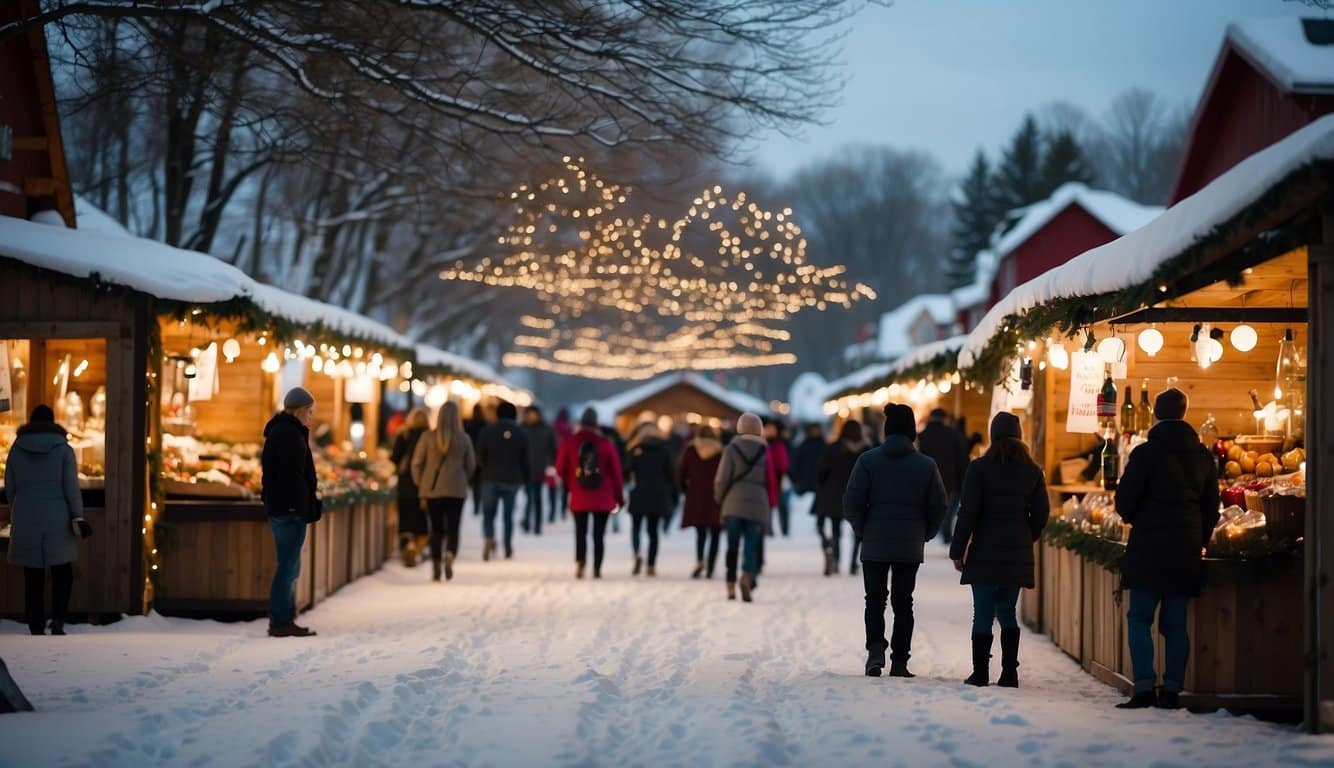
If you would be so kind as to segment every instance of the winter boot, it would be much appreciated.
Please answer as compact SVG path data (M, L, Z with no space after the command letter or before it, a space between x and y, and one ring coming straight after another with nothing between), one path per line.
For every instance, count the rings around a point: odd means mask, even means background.
M432 581L437 582L441 581L442 577L442 564L440 559L432 559Z
M828 577L832 575L836 572L836 562L833 555L833 551L831 547L825 547L824 550L825 563L824 570L824 576Z
M857 576L859 573L859 564L855 559L851 564L849 572L851 576Z
M1180 695L1178 691L1163 689L1158 694L1156 707L1162 709L1176 709L1180 708Z
M414 539L409 539L403 543L402 552L403 565L408 568L414 568L418 563L419 553Z
M974 686L985 687L989 685L989 663L993 639L993 634L973 634L972 641L973 672L964 682Z
M885 664L885 650L883 648L869 651L865 669L866 676L873 677L880 677Z
M1017 668L1019 665L1017 656L1020 636L1020 629L1016 627L1011 629L1002 628L1000 637L1002 661L1001 673L996 684L1001 687L1018 688Z
M752 602L752 594L753 580L750 574L743 572L740 578L739 586L743 602Z
M696 566L691 575L691 579L700 579L704 573L706 565L704 561L699 561Z
M1119 709L1143 709L1155 707L1158 703L1158 698L1154 690L1136 691L1128 701L1115 705Z
M632 573L632 575L638 576L641 573L644 563L642 556L636 555Z
M646 569L646 575L649 577L656 577L656 569L655 565L648 565Z
M735 582L729 581L726 585L727 599L733 602L736 598L736 586Z
M62 636L66 635L64 628L64 622L59 620L52 620L50 623L50 634L54 636Z
M585 563L581 561L577 562L576 579L583 579L585 571Z
M906 660L902 661L895 660L891 662L889 676L903 678L916 678L915 674L911 673L908 669Z
M446 552L444 562L444 575L446 580L452 580L453 576L453 571L454 553L450 552Z
M496 545L494 540L489 538L484 541L484 545L482 557L483 561L489 561L493 552L494 552Z

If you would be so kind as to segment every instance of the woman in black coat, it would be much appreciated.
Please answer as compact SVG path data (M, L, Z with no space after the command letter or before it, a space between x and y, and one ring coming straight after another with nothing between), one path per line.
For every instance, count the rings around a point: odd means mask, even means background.
M974 611L972 635L973 671L966 683L979 686L988 686L990 653L993 640L993 620L1001 625L1002 671L997 685L1017 688L1017 656L1020 631L1015 611L1020 589L1034 587L1034 543L1045 527L1049 513L1049 502L1043 474L1024 446L1019 419L1009 412L998 413L991 424L991 446L987 453L969 466L965 476L960 510L949 555L962 574L961 583L972 586Z
M817 517L817 528L821 537L825 562L824 575L829 576L838 572L840 558L841 526L843 519L843 496L857 459L866 449L861 423L855 420L849 420L843 424L837 441L824 447L814 471L815 500L811 510ZM854 537L850 573L855 575L858 571L858 561L860 541ZM825 532L826 520L830 529L827 536Z
M628 506L632 519L631 539L635 560L633 574L638 575L644 565L644 558L640 556L640 531L646 524L648 533L647 576L655 576L661 520L669 515L675 507L677 499L676 479L672 447L653 423L645 423L640 426L627 447L628 456L625 466L625 477L634 483L629 495Z
M428 534L426 517L416 485L413 481L411 465L417 442L429 427L429 419L426 409L420 407L411 409L406 418L404 428L399 431L395 437L390 459L396 466L398 478L397 487L398 530L404 566L415 567L420 554L427 544Z

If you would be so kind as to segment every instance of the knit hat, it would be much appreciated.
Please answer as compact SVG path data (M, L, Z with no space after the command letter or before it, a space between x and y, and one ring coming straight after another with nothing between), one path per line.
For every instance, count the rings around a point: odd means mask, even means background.
M30 423L55 423L54 414L51 407L41 403L32 410L29 420Z
M302 387L298 386L289 390L286 394L283 400L283 409L291 411L315 404L315 399L311 393Z
M991 441L996 442L1005 438L1022 439L1022 429L1020 419L1015 415L1007 411L1003 411L996 414L991 423L990 430Z
M1169 388L1161 393L1156 397L1153 411L1156 419L1161 420L1179 420L1184 418L1188 407L1188 398L1186 394L1177 388Z
M738 418L736 427L738 434L759 436L763 436L763 425L759 416L753 413L745 412Z
M515 405L507 401L500 401L496 408L497 418L505 420L517 420L517 409Z
M910 440L915 440L917 435L916 426L916 416L909 405L892 403L885 406L884 413L886 418L884 429L886 437L897 435L905 436Z
M581 414L579 423L583 427L594 428L598 427L599 421L597 412L593 407L587 407Z

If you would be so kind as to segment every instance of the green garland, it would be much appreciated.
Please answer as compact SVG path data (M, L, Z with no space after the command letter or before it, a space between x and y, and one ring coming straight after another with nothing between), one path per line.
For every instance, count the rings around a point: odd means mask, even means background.
M1004 362L1019 344L1048 335L1053 329L1070 339L1082 328L1145 308L1223 280L1233 286L1243 284L1242 270L1316 240L1313 229L1319 222L1317 201L1329 199L1334 183L1334 162L1320 161L1296 169L1242 211L1158 267L1151 279L1108 293L1088 296L1060 297L1004 319L1000 330L989 340L963 375L976 384L990 385L999 381L1005 370ZM1301 215L1281 228L1280 216L1290 216L1295 209ZM1240 246L1235 241L1246 235L1251 242Z
M1050 544L1073 552L1082 558L1100 566L1113 573L1119 573L1121 559L1125 551L1125 545L1119 541L1112 540L1091 531L1086 530L1077 523L1066 518L1059 517L1050 519L1043 533L1043 538Z

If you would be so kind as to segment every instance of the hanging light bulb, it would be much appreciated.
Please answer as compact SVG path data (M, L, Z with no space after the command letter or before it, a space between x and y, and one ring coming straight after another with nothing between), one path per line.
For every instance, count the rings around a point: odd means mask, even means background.
M280 370L281 364L276 353L271 350L261 364L261 369L266 373L275 374Z
M1070 359L1068 352L1062 343L1049 344L1048 349L1047 361L1052 367L1058 370L1065 370L1069 367Z
M241 354L241 348L239 342L234 338L229 338L223 344L222 351L227 363L230 363L236 360Z
M950 392L952 388L952 384L950 378L947 377L942 379L938 385L938 389L941 394L946 394Z
M194 379L197 375L197 369L196 364L192 361L185 364L183 372L184 378L189 379Z
M1258 335L1255 329L1251 326L1246 324L1235 326L1230 335L1230 340L1233 347L1240 352L1248 352L1254 349L1258 342Z
M1111 336L1100 341L1097 346L1097 351L1102 360L1107 363L1112 364L1119 362L1124 358L1125 350L1125 345L1118 336Z
M1143 330L1139 333L1137 341L1139 348L1151 357L1155 356L1164 347L1164 335L1155 327L1151 327Z

